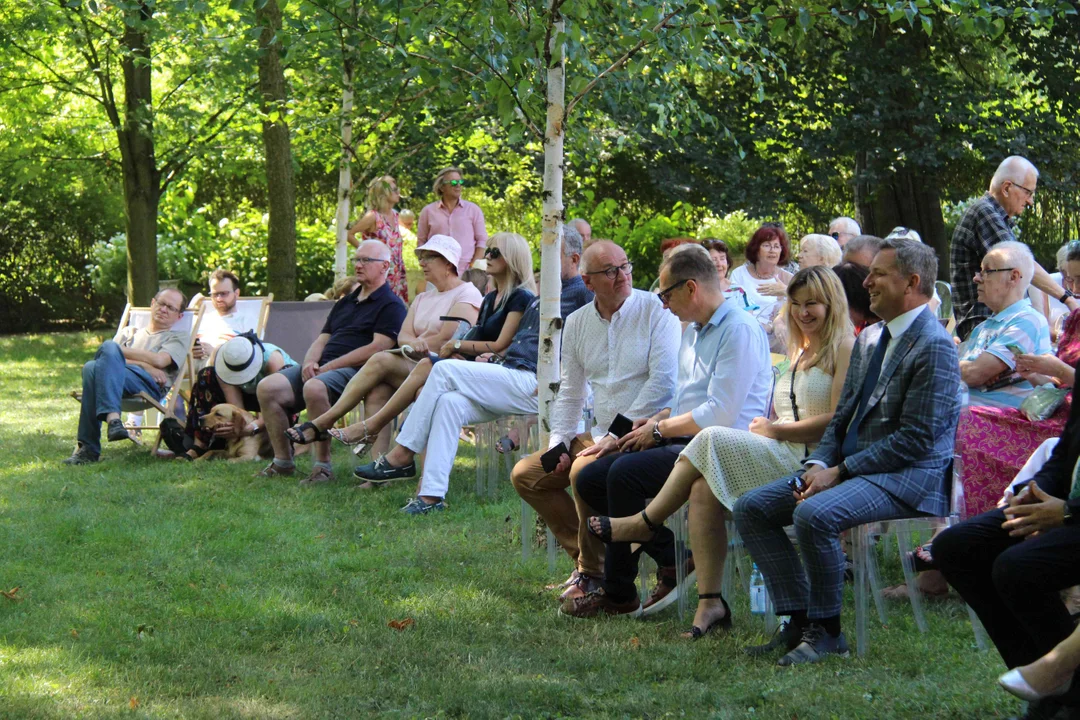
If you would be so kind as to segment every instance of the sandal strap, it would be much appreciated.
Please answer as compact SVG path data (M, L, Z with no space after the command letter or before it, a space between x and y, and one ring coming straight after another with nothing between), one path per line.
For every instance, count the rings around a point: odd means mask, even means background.
M662 525L658 525L651 521L647 514L645 510L640 511L640 515L646 525L652 532L656 533L661 529Z
M719 591L714 593L698 593L698 599L723 599L723 595Z

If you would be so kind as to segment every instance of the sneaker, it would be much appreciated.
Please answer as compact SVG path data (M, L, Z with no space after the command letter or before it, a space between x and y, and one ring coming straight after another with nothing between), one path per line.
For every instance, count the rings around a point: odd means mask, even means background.
M630 600L622 602L611 599L602 588L588 593L583 596L567 600L559 609L559 615L578 618L591 618L601 615L639 617L641 613L641 604L639 599L636 595Z
M434 503L430 504L425 502L419 497L413 497L405 506L400 509L401 512L411 515L422 515L434 512L445 510L446 506L442 499Z
M778 660L778 665L785 666L818 662L823 659L826 655L833 654L846 658L849 654L849 649L845 637L842 632L836 637L830 636L823 626L811 622L803 631L800 644Z
M95 463L99 461L99 455L93 452L87 447L80 443L70 457L62 461L65 465L81 465Z
M374 485L383 484L392 480L413 478L416 474L415 460L405 466L399 467L391 466L383 455L373 462L358 466L354 470L354 474L357 478L369 481Z
M686 559L686 575L681 586L677 585L677 575L675 565L657 569L657 581L648 599L642 606L643 615L650 615L660 612L678 600L679 596L695 584L696 576L693 556Z
M743 649L746 654L752 656L763 656L779 650L786 652L792 651L800 644L801 634L791 621L785 621L775 632L769 642L763 645L749 646Z
M564 602L583 597L589 593L600 589L602 585L601 578L579 572L574 580L560 596L559 601Z
M113 442L125 440L133 440L121 419L114 419L107 422L107 437L109 442Z

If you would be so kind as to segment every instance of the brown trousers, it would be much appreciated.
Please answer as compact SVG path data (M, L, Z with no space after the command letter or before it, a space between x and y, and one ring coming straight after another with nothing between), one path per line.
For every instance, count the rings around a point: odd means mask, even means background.
M595 456L577 457L581 452L594 444L590 433L585 433L578 436L571 442L569 454L573 462L568 473L546 473L540 461L542 450L520 460L514 468L511 476L512 484L520 496L533 507L575 563L579 572L598 578L603 576L602 544L598 541L600 552L596 552L590 537L578 537L587 532L585 525L579 521L579 513L574 501L567 491L577 474L584 467L595 460ZM583 554L581 550L584 545L589 551Z

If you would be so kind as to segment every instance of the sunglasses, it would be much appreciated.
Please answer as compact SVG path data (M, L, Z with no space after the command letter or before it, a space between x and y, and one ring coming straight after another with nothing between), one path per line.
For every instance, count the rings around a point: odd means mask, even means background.
M465 182L464 180L459 179L457 180L453 180L445 181L445 185L446 184L453 186L464 186Z
M502 256L501 251L496 247L492 247L486 249L484 253L484 258L489 258L493 260L499 260Z

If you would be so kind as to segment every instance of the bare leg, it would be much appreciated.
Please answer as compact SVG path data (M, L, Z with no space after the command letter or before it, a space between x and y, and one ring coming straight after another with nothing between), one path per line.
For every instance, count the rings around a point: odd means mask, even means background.
M338 400L321 414L315 415L309 406L309 417L314 417L311 421L321 430L329 429L364 399L373 388L384 382L392 382L396 387L404 380L412 365L408 361L385 352L379 352L372 356L356 374L351 378ZM391 378L397 378L395 383Z
M304 395L308 416L319 416L330 408L328 390L324 383L316 376L304 384ZM326 463L330 462L331 450L329 440L314 442L314 461Z
M719 593L722 586L723 569L727 550L727 530L726 526L727 512L717 499L705 479L699 476L692 484L690 493L689 520L691 544L695 551L694 556L699 594ZM720 598L699 599L693 625L704 630L712 623L724 617L726 612Z
M660 491L645 509L645 513L653 524L658 525L672 515L690 498L692 485L698 480L702 480L700 472L684 457L680 456ZM612 542L630 542L648 540L653 534L639 514L625 518L611 518ZM600 529L598 521L590 519L590 526L599 533Z
M397 445L385 455L386 461L393 467L401 467L409 464L415 458L416 453L401 445Z
M1080 665L1080 627L1048 653L1031 664L1017 668L1031 687L1040 693L1047 694L1064 685Z
M377 415L383 410L391 399L395 391L393 386L385 383L381 383L370 391L364 400L365 414L370 411ZM390 428L389 423L376 429L371 425L369 420L364 420L370 434L377 434L377 438L370 450L373 458L386 453L390 446Z
M283 375L276 373L262 380L257 387L257 393L266 430L273 447L275 459L286 462L292 462L292 445L284 433L289 421L289 411L296 402L291 385Z
M365 417L363 426L357 423L347 426L344 430L347 441L351 443L359 441L362 437L363 427L367 427L368 434L380 433L380 438L375 447L384 451L389 444L389 437L387 433L385 443L381 431L388 426L396 417L413 403L426 381L433 367L430 361L425 358L417 365L389 399L373 400L371 392L365 399Z

